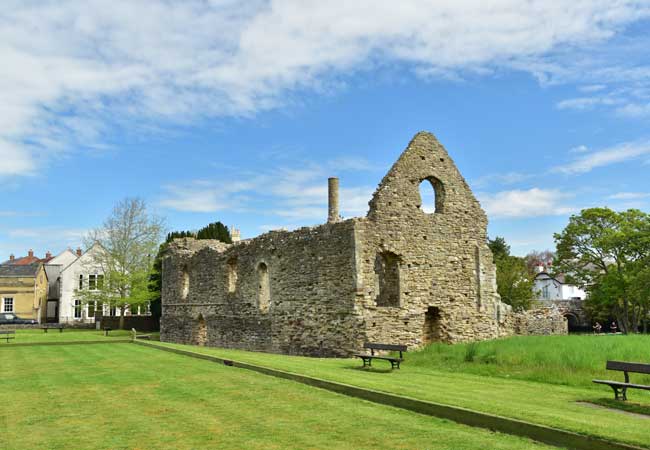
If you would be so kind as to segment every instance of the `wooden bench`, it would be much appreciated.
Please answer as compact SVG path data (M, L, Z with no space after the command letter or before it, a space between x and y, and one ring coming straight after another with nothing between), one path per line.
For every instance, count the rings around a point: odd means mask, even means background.
M4 330L0 331L0 339L5 339L8 344L10 339L15 339L15 330Z
M591 380L595 383L609 385L614 391L616 401L617 400L627 400L627 396L626 393L627 389L635 389L650 390L650 386L630 383L629 376L629 372L633 373L650 374L650 364L616 361L607 361L606 366L606 370L620 371L624 372L624 382L608 380Z
M59 329L59 332L62 333L63 329L63 325L46 325L41 327L44 331L44 333L47 333L49 329Z
M134 341L138 339L145 339L149 340L151 339L151 335L149 334L142 334L138 335L136 330L134 329L136 328L132 328L132 333L133 339Z
M105 334L105 336L108 336L110 331L112 331L112 328L110 327L103 327L103 330Z
M354 356L361 358L363 361L363 367L371 367L371 363L373 359L388 360L391 364L391 370L395 368L400 369L400 364L403 360L403 352L407 351L407 346L403 345L399 345L376 343L368 343L368 342L364 344L364 348L370 350L370 355L366 354L355 354ZM375 355L375 350L399 351L399 358L390 356L385 356Z

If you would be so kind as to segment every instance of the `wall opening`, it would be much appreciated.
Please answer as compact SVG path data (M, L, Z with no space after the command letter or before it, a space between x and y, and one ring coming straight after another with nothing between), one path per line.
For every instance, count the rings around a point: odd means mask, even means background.
M238 275L237 272L237 258L231 258L227 263L227 288L229 293L233 293L236 291Z
M426 213L444 213L444 206L445 192L444 187L441 181L434 177L427 177L420 182L419 188L420 202L417 206Z
M568 313L563 316L567 319L568 331L569 332L574 332L583 331L580 326L580 322L578 318L575 314L571 313Z
M188 296L189 293L190 279L188 268L187 266L183 266L182 274L181 287L181 298L182 300L186 300Z
M423 344L426 345L430 344L434 342L438 342L442 340L441 323L440 309L437 307L429 306L425 314L424 328L423 333Z
M270 286L270 282L267 264L263 262L258 265L258 305L261 312L265 313L269 311L271 303Z
M205 320L202 314L200 314L197 321L196 326L195 333L194 344L200 346L205 346L207 343L207 325Z
M391 252L386 251L377 254L375 261L374 269L376 281L376 289L377 295L375 300L377 306L384 307L400 307L400 260L399 256Z

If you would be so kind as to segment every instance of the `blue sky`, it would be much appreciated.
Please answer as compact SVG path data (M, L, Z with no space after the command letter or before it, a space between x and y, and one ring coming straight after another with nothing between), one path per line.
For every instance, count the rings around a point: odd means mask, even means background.
M243 237L252 237L269 229L319 224L326 219L326 177L340 176L342 213L346 217L363 215L374 188L417 131L432 131L447 149L488 213L491 236L503 235L517 254L553 247L552 233L562 230L570 215L591 206L650 209L650 131L650 34L650 1L584 1L564 2L503 0L496 2L373 2L270 2L190 1L172 5L167 2L10 2L0 16L0 55L5 63L0 72L0 219L0 255L53 252L80 245L85 232L100 225L118 199L140 196L165 219L169 229L194 229L216 220L241 228Z

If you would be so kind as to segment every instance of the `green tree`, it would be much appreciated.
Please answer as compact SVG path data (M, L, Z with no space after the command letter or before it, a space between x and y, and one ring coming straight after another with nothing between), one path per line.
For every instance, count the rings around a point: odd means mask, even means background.
M75 290L75 297L86 303L93 302L106 303L120 308L120 328L124 329L124 316L127 308L132 308L146 303L153 299L148 285L156 253L162 236L163 224L162 220L148 211L144 201L136 198L126 198L116 204L111 213L100 228L92 231L86 236L86 246L91 247L95 242L100 245L101 251L95 252L89 264L100 269L104 275L102 283L97 283L94 290L87 289Z
M496 267L497 277L497 291L501 297L502 301L512 306L516 310L521 310L528 309L531 305L534 294L533 289L534 284L533 277L528 271L525 259L517 256L510 255L510 248L504 237L497 237L492 240L488 240L488 245L491 249Z
M510 256L510 246L506 242L505 238L497 236L496 238L492 240L488 239L488 245L493 255L495 261L504 256Z
M617 212L607 208L591 208L583 210L580 214L571 216L569 223L563 231L554 235L557 247L556 260L556 267L566 274L568 282L585 286L589 293L586 303L588 309L594 318L615 317L621 329L625 333L637 331L641 322L647 318L648 311L647 298L639 290L639 286L643 286L645 274L642 264L650 258L650 215L634 209L621 212Z
M217 222L211 223L197 231L196 236L197 239L215 239L225 243L232 243L232 241L229 229L222 223L218 220Z

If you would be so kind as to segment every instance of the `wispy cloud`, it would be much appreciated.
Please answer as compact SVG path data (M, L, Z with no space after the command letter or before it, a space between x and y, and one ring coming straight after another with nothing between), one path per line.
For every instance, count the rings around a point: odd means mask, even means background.
M514 190L502 191L494 193L478 193L478 198L489 217L494 218L521 218L570 214L578 209L564 203L570 196L556 189L548 189L532 188L527 190Z
M295 92L336 89L342 77L395 61L411 68L417 76L460 80L464 73L489 77L503 68L532 72L541 82L587 72L558 62L558 52L579 51L607 41L630 24L647 16L650 6L638 0L569 2L507 0L499 2L405 0L399 3L384 1L253 1L249 2L188 0L183 2L112 0L26 2L11 0L5 2L0 23L0 52L4 69L0 78L0 175L34 175L52 158L77 149L101 149L109 145L113 128L159 130L169 123L187 124L208 117L249 116L290 103ZM219 198L197 199L210 208L219 207Z
M596 168L624 162L637 159L650 154L650 142L632 142L628 143L623 143L613 147L593 152L579 157L564 165L554 167L552 171L567 174L576 174L589 172Z
M615 194L606 197L609 199L620 200L635 200L647 198L650 198L650 192L620 192Z

